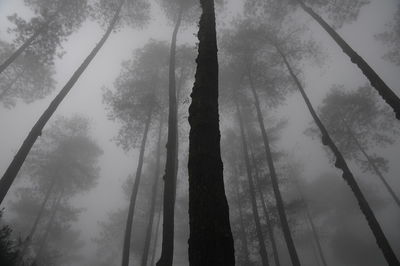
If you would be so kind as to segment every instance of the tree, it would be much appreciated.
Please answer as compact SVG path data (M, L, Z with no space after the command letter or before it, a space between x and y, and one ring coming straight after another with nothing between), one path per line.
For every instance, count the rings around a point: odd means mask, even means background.
M110 35L118 21L121 10L125 0L120 0L118 4L114 10L115 12L105 33L99 42L75 72L63 88L57 95L47 108L33 127L21 146L10 165L8 167L0 181L0 205L3 200L14 180L33 145L41 134L43 128L54 113L59 105L69 92L90 63L104 44ZM143 13L146 14L146 9L149 7L140 2L134 7L142 8ZM137 22L135 17L133 20ZM144 17L140 17L139 19Z
M16 245L11 236L13 230L9 227L11 226L1 224L0 231L0 263L3 265L7 265L11 266L16 265L16 264L18 253ZM2 219L3 213L3 209L1 212L0 210L0 222Z
M343 155L349 159L357 162L362 167L363 172L370 171L380 179L395 202L400 208L400 201L398 197L386 180L383 174L388 168L386 159L376 155L371 155L367 150L373 147L378 146L383 147L388 145L392 145L395 141L394 137L400 134L399 129L393 126L394 121L390 115L390 110L379 105L376 99L376 95L369 86L361 86L356 91L346 92L342 86L335 86L331 92L326 96L320 109L321 118L324 122L331 133Z
M201 0L202 15L200 19L198 36L199 42L195 82L191 96L192 100L189 110L189 122L190 126L189 143L189 160L188 164L189 176L189 214L190 226L189 249L189 262L190 266L205 265L235 265L233 238L229 222L229 211L223 183L223 165L221 159L218 102L218 66L214 0Z

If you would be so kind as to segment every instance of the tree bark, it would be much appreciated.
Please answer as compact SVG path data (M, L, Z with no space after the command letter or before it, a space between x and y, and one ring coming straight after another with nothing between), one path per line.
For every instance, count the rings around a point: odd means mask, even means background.
M290 230L285 211L284 203L279 189L278 177L277 176L270 148L268 138L264 124L263 118L257 92L256 91L252 79L250 70L248 74L251 90L254 98L258 121L262 135L266 156L271 178L271 181L276 201L278 213L283 233L285 240L290 256L292 264L296 266L300 266L300 263L294 242L292 238Z
M389 265L400 265L400 263L397 258L379 223L366 199L345 160L343 156L331 138L328 132L320 119L316 113L303 87L297 77L294 73L284 53L276 46L277 50L282 57L283 61L300 92L312 116L314 121L321 132L322 136L322 143L330 148L336 158L335 167L342 170L342 176L352 190L365 217L371 230L373 233L377 243Z
M156 151L156 166L153 186L152 189L152 197L150 205L149 218L149 220L147 226L146 235L143 252L142 257L141 265L146 266L147 264L150 246L152 232L153 224L155 213L158 192L160 169L161 146L162 131L163 123L163 118L161 115L160 119L159 132Z
M254 166L255 172L255 178L256 186L258 189L259 197L262 204L263 211L266 219L266 223L268 232L270 239L273 252L274 261L276 266L280 266L280 264L278 252L275 238L271 221L268 208L265 202L264 194L261 188L260 176L259 173L258 166L257 166L255 158L254 153L251 152L252 161Z
M150 266L154 265L157 249L158 236L159 234L160 223L162 212L162 205L160 202L159 206L158 213L157 223L155 229L154 235L154 239L152 251L152 256L150 264Z
M249 191L252 208L253 216L254 219L259 246L259 252L261 257L262 265L267 266L269 265L268 256L266 249L264 238L262 232L259 214L258 211L257 203L251 169L248 149L247 144L246 137L244 129L243 120L239 106L236 101L236 105L238 120L240 127L241 136L243 153L245 165L246 167L249 186Z
M343 121L350 136L353 140L356 145L364 156L369 164L375 172L378 177L384 185L387 190L392 197L396 204L400 207L400 200L399 198L388 183L383 175L366 151L355 136L349 126Z
M167 154L164 179L163 224L162 245L161 256L156 265L159 266L172 266L173 262L174 238L174 215L176 195L177 170L178 166L178 135L177 112L177 103L176 80L175 70L176 66L176 45L177 35L181 24L183 9L181 6L173 32L170 50L169 73L169 108L168 131Z
M104 44L111 33L118 20L121 9L125 0L121 0L113 18L108 27L107 31L99 42L80 66L74 73L70 79L59 93L50 104L33 127L20 148L0 181L0 205L3 200L14 180L26 158L36 140L41 134L43 128L54 113L59 105L71 89Z
M198 36L199 40L196 75L195 82L191 96L192 100L189 110L190 133L189 138L189 160L188 164L189 178L189 212L190 228L189 249L189 266L226 266L235 264L234 245L229 219L229 209L225 193L223 174L223 164L221 158L218 101L218 68L217 47L214 0L200 0L202 10L202 14L200 19Z
M140 183L143 163L147 137L152 118L153 108L154 107L150 106L145 124L145 128L143 133L137 167L134 184L133 185L130 200L125 231L124 238L123 248L122 261L121 266L128 266L129 264L130 247L131 241L131 236L133 219L135 210L135 206L139 187Z
M304 11L314 18L334 40L341 48L345 54L349 56L352 62L358 66L359 68L369 80L371 84L378 92L385 101L392 107L394 112L395 112L396 118L400 120L400 99L393 91L380 77L369 65L366 61L351 48L347 43L334 29L309 7L301 0L296 0Z
M242 245L244 253L245 265L248 266L252 263L250 263L250 258L248 244L246 230L244 224L244 222L242 202L240 198L239 177L239 175L236 166L233 166L235 172L234 173L235 177L234 182L236 197L237 205L238 205L240 224L240 232Z
M46 31L48 27L56 18L65 6L68 1L68 0L64 1L63 2L58 9L47 21L43 23L43 25L36 30L33 35L22 44L9 58L0 65L0 74L20 56L32 43L35 39L45 31Z

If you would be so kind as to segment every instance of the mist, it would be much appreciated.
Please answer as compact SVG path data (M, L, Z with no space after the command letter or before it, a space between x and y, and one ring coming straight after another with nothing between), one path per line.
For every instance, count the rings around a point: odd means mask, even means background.
M400 253L400 142L400 3L395 0L338 0L150 0L0 0L0 265L11 266L99 266L130 265L185 266L257 265L358 266L399 265Z

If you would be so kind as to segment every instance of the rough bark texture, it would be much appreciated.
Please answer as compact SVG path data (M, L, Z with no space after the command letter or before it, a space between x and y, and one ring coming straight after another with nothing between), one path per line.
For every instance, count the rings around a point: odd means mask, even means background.
M26 158L36 140L41 134L44 127L56 110L59 105L63 100L90 63L107 40L119 18L119 15L125 0L121 0L114 16L101 40L95 47L88 56L74 73L70 79L59 93L50 104L33 127L20 148L0 181L0 205L3 200L14 180Z
M269 211L264 198L264 194L261 188L260 176L257 164L254 155L254 153L251 153L252 160L255 171L255 179L256 187L258 188L258 192L262 206L263 211L265 216L267 228L270 239L274 260L276 266L280 266L280 264L278 252L275 238L271 221L269 214Z
M221 158L218 101L218 70L217 47L214 4L214 0L199 0L203 11L200 19L198 36L199 42L195 82L191 96L192 100L189 110L190 133L189 138L189 160L188 164L189 178L189 212L190 228L189 249L189 266L220 266L235 265L235 260L233 239L229 219L229 209L225 193L223 174L223 164Z
M277 49L281 56L289 72L300 92L312 116L314 121L321 132L322 136L322 143L330 148L336 158L335 167L341 170L343 179L347 182L356 198L361 210L365 217L371 230L373 233L379 247L383 253L384 256L389 265L400 265L400 263L397 258L379 223L366 199L345 160L343 156L331 138L328 132L320 119L316 113L303 87L297 77L294 73L284 53L277 46Z
M151 237L156 206L157 199L158 195L158 191L160 175L160 168L161 146L161 142L163 122L162 116L160 119L159 132L157 144L156 157L156 165L154 181L152 189L152 197L150 205L149 220L147 225L146 236L142 256L141 265L146 266L147 264L150 247Z
M260 105L257 92L256 91L252 80L251 73L248 74L249 77L251 88L254 98L258 121L262 135L268 165L270 173L271 181L276 201L278 213L281 225L285 240L290 256L292 264L296 266L300 266L300 262L298 256L290 230L285 211L284 203L280 192L279 187L278 178L276 173L274 164L269 144L269 142L264 123Z
M400 99L393 91L380 77L369 65L366 61L351 48L347 43L334 29L309 7L305 5L303 1L299 0L296 0L304 11L306 12L318 22L324 29L334 40L341 48L346 55L348 55L353 63L356 64L368 79L372 85L386 102L388 104L392 107L394 112L395 112L396 118L400 120Z
M243 209L241 200L240 195L239 175L236 167L234 167L234 176L235 174L234 183L235 190L237 205L238 205L240 224L240 234L244 255L245 266L251 265L249 251L247 237L246 229L245 229L243 213L242 209Z
M57 16L62 10L68 1L63 1L59 8L42 26L35 31L33 35L22 44L9 58L0 65L0 74L22 54L32 43L35 39L45 31L46 31L49 25L55 20Z
M135 210L135 206L139 187L140 183L143 163L144 158L144 154L146 146L146 142L151 121L152 117L152 109L154 108L150 107L145 124L145 128L143 134L140 150L135 178L135 180L132 188L132 192L130 198L129 208L128 213L126 225L124 237L123 250L122 257L122 261L121 266L128 266L129 264L130 247L131 241L131 236L133 219Z
M257 237L259 246L259 250L261 261L263 266L269 266L268 255L266 249L264 238L261 227L260 219L258 211L257 202L255 192L255 188L253 180L251 168L250 163L249 153L247 144L243 121L241 113L240 108L236 102L237 114L240 128L244 160L246 168L248 181L249 185L249 192L251 203L253 216L255 224Z
M163 222L162 247L161 256L156 265L159 266L172 266L173 262L174 238L174 215L176 195L177 170L178 164L178 135L177 112L177 103L176 80L175 72L176 54L176 45L177 35L181 24L183 8L181 8L173 31L170 51L169 74L169 108L168 131L167 154L164 181Z
M162 214L162 205L161 203L159 204L158 213L157 222L155 228L153 244L152 251L152 256L150 264L150 266L154 265L157 249L158 236L159 236L160 223Z
M388 183L383 175L364 148L362 146L351 130L344 121L345 125L349 135L350 135L354 142L361 152L366 159L368 163L372 168L375 172L378 177L384 185L387 190L394 200L398 207L400 207L400 200L399 198Z

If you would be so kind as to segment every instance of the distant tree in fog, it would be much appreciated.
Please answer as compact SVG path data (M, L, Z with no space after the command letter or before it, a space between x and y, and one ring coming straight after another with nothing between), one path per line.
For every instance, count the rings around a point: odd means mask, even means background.
M400 202L399 198L388 183L382 173L388 171L388 161L383 157L373 154L369 151L375 147L383 147L394 144L397 137L400 133L399 127L394 126L396 121L391 117L390 112L386 106L381 106L377 100L377 96L369 86L361 86L356 91L346 92L343 86L335 86L333 90L326 96L319 110L321 117L330 133L345 157L358 163L362 168L363 172L369 171L376 175L382 182L398 206L400 207Z

